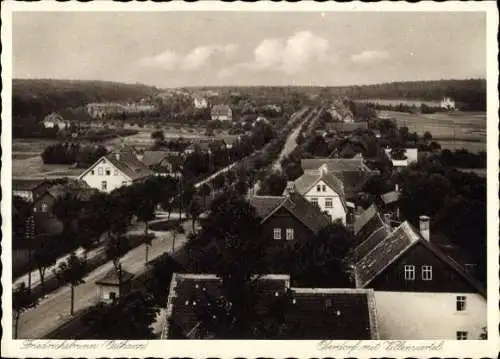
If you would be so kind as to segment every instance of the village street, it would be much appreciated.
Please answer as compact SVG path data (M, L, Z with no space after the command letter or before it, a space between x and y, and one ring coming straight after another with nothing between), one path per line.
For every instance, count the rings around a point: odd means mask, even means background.
M306 116L302 122L296 127L288 137L283 147L283 148L278 157L273 163L272 167L273 171L282 171L281 164L281 160L287 156L295 149L297 145L296 140L301 130L307 121L310 116ZM249 189L247 196L256 195L260 188L260 181L257 181L252 188ZM300 116L304 113L302 109L301 111L296 113Z
M70 306L70 290L69 286L65 286L51 293L40 302L38 306L24 313L20 319L19 328L19 338L42 338L47 334L58 327L71 318L69 314ZM75 289L75 312L89 307L97 302L98 298L98 287L95 283L103 278L106 273L114 267L111 261L89 273L84 279L86 281ZM136 275L146 270L145 263L145 251L144 244L125 254L121 261L124 270ZM153 260L166 252L171 253L172 249L172 235L168 232L157 232L149 231L157 236L152 242L149 252L149 260ZM185 234L178 234L175 241L175 250L180 249L187 241L187 236L191 228L191 222L187 221L182 224L186 232Z

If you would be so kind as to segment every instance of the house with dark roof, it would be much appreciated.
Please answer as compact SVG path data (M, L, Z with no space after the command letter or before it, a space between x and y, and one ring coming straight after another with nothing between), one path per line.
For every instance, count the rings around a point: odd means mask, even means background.
M348 210L345 198L344 186L341 180L327 169L326 165L322 165L319 169L307 170L293 182L289 183L284 191L295 191L306 198L310 202L318 206L321 210L329 215L331 221L340 220L345 226Z
M59 233L62 229L63 223L55 216L53 208L57 200L67 195L72 195L79 200L84 202L90 200L91 197L98 192L98 190L90 187L85 182L78 180L71 180L69 179L60 183L55 183L46 189L44 193L37 198L33 203L32 209L34 214L37 230L40 233Z
M20 197L27 201L32 203L42 195L43 195L47 188L48 188L52 185L49 181L41 179L21 178L12 178L12 195Z
M163 151L160 150L156 151L144 151L141 161L157 175L169 175L174 177L178 177L181 175L183 158L179 155L170 151Z
M485 289L465 269L430 242L429 217L421 216L420 223L420 233L406 221L394 228L373 225L374 231L355 250L354 276L357 288L374 289L380 334L381 339L415 340L420 339L479 339L483 328L487 326L487 306ZM365 222L364 228L378 216L374 214Z
M310 339L367 340L379 338L376 310L373 291L369 289L350 289L296 288L290 287L290 275L267 274L254 279L255 292L257 297L255 312L248 314L263 319L274 318L281 329L280 339ZM165 324L160 339L217 339L216 335L205 325L209 319L206 314L211 313L210 304L225 296L221 279L213 274L185 274L175 273L172 278L167 304ZM216 321L216 314L211 317Z
M327 171L337 177L343 184L345 200L349 201L355 199L357 194L362 191L363 187L368 181L368 180L379 172L375 170L372 170L366 166L364 159L360 156L349 159L341 158L321 158L301 159L301 166L304 172L311 170L318 170L324 165Z
M289 193L282 196L256 196L250 197L249 202L255 209L257 214L261 219L262 234L271 241L298 241L307 239L308 237L316 235L319 231L330 223L328 216L321 212L317 206L307 200L298 193Z
M142 181L154 174L152 170L139 160L134 152L127 150L118 150L102 157L98 160L79 176L79 179L85 182L91 187L99 190L103 192L110 192L120 187L131 184L135 182Z

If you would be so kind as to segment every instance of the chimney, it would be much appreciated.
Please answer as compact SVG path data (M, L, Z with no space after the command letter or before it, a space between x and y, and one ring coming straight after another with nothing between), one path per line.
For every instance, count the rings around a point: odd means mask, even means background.
M419 229L422 236L425 240L429 242L430 240L430 217L429 217L425 215L421 215L419 218Z
M399 190L399 186L396 182L395 187L395 191L398 192Z
M391 214L389 213L384 213L384 222L386 226L390 231L391 229Z
M120 154L121 153L117 152L115 154L116 161L117 159L119 162L120 158Z
M286 196L290 196L290 194L295 193L296 190L295 185L293 181L288 181L285 188L284 195Z
M328 172L328 168L326 164L323 164L320 168L321 174L326 174Z

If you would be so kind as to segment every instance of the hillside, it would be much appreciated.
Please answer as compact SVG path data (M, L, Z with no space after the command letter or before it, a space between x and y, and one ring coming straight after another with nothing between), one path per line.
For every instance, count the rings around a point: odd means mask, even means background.
M93 102L137 100L154 94L159 91L154 87L138 84L127 84L111 82L97 81L63 80L27 79L13 79L12 110L12 114L13 118L32 116L40 118L52 112L68 107L78 107Z
M308 95L318 95L320 100L330 100L336 97L348 97L352 99L389 99L438 101L447 96L451 97L465 109L483 112L486 108L486 79L465 79L458 80L413 81L385 83L381 84L325 87L321 86L298 86L282 87L266 86L244 87L218 87L190 88L191 91L211 90L226 95L237 90L243 95L250 96L255 95L270 98L293 94Z

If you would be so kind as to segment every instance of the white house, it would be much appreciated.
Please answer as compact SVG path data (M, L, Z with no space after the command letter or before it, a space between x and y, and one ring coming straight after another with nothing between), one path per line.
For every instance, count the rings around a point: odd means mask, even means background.
M395 226L380 221L380 215L376 214L368 219L364 219L362 227L358 229L365 239L355 248L356 258L354 268L354 277L358 288L373 289L375 293L380 339L401 340L446 339L455 340L480 339L483 328L487 326L487 304L484 288L461 266L450 257L446 255L430 241L429 216L420 216L420 231L415 230L407 221ZM370 229L372 236L364 229ZM373 225L377 220L379 225ZM373 207L368 210L373 212Z
M409 165L418 161L418 149L416 148L405 148L404 153L405 159L394 159L391 157L391 153L392 149L391 148L388 148L384 149L386 154L391 160L394 167L406 167Z
M55 128L57 127L59 131L64 130L70 127L70 123L69 122L64 120L62 116L56 113L52 113L48 115L47 115L42 122L42 123L45 128Z
M78 177L91 187L108 193L120 187L131 184L135 182L143 180L153 175L153 172L130 151L117 151L102 157L98 160Z
M448 97L445 97L441 102L440 107L441 105L441 108L451 111L456 109L456 105L454 100Z
M211 120L228 121L232 121L232 109L227 105L214 105L211 110Z
M326 164L316 170L306 170L303 175L298 178L293 182L288 184L288 187L294 186L295 190L303 196L309 201L318 205L322 211L327 213L333 221L340 219L344 225L346 225L347 207L344 197L344 188L341 180L327 170Z
M197 109L204 109L208 107L208 102L206 98L200 97L195 97L193 101L194 107Z

